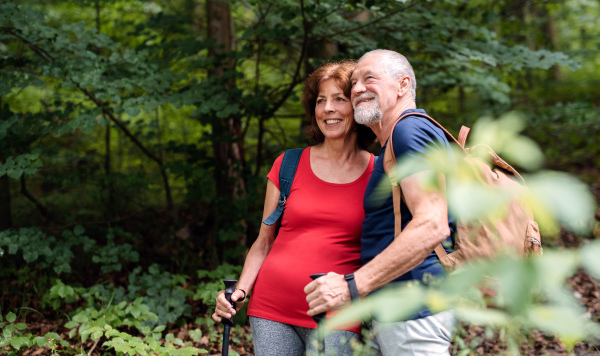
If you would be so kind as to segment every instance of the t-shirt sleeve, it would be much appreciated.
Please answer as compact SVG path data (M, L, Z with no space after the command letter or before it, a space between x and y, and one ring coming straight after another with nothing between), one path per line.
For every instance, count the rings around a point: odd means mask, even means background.
M415 164L410 169L413 173L424 170L431 169L427 156L432 154L443 153L448 146L448 142L442 130L425 119L418 117L407 117L399 122L394 129L393 138L394 152L400 163L408 157Z
M279 180L279 173L283 158L284 154L281 154L275 161L270 171L267 175L267 178L273 182L278 189L280 189Z

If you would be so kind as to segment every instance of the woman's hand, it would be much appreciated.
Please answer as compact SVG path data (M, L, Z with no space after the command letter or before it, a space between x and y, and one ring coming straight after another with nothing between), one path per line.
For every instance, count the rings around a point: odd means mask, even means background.
M231 305L226 299L224 290L219 291L218 295L216 299L216 306L215 311L212 316L212 319L217 322L221 322L222 318L230 319L244 305L246 299L238 302L238 300L244 297L245 293L240 289L236 289L232 295L231 298L235 305L235 310Z

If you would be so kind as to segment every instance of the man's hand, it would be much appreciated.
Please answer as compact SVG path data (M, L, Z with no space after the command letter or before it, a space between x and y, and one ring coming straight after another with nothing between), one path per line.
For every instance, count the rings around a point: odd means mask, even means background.
M331 272L328 273L328 274L313 281L304 287L304 291L307 295L306 299L309 305L310 309L307 314L311 316L345 305L351 301L350 292L346 281L343 275Z

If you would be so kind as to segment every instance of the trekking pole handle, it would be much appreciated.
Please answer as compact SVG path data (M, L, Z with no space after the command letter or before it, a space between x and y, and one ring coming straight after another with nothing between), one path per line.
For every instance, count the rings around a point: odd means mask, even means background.
M326 316L326 312L322 312L324 313L315 314L317 315L312 316L312 318L318 325ZM316 274L309 275L311 279L315 280L323 276L328 275L325 273L316 273Z
M235 292L237 283L238 281L234 279L224 279L223 282L225 285L225 297L227 301L231 304L231 306L235 308L234 304L231 299L232 294ZM232 319L227 319L223 318L222 320L223 324L228 324L232 327L233 323Z

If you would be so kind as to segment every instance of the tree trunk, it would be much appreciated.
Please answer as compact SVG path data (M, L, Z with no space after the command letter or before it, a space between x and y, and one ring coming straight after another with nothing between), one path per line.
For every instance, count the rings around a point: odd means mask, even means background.
M227 217L226 211L232 212L231 208L224 204L232 204L235 200L244 199L246 190L245 183L242 175L242 171L245 165L244 150L240 118L234 116L223 120L213 119L213 148L215 160L215 174L218 203L216 207L217 225L217 230L213 237L213 247L218 243L217 237L219 229L237 223L241 224L242 230L246 230L246 224L244 220L231 221L232 216ZM234 50L235 46L233 38L234 34L230 3L222 1L206 1L206 17L207 37L216 39L216 46L209 50L209 56L220 55ZM219 66L209 69L209 77L222 78L227 70L232 70L235 64L232 60L224 59ZM235 246L227 246L227 248L246 245L246 233L238 235ZM232 88L235 84L232 79L224 84L224 90Z
M12 227L11 204L9 176L5 175L0 178L0 231L8 229ZM0 96L0 112L2 112L2 99ZM4 160L5 156L1 158Z
M7 175L3 175L5 176L0 177L0 231L8 229L12 227L11 206L10 185L10 181Z
M555 51L558 46L558 33L557 33L555 17L551 8L548 8L548 5L543 5L540 7L541 13L544 18L544 28L545 46L548 50ZM560 69L558 65L555 65L550 68L548 79L556 81L560 81L562 77Z

